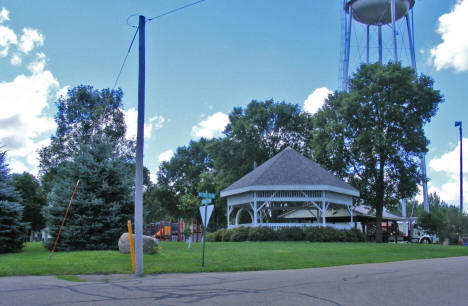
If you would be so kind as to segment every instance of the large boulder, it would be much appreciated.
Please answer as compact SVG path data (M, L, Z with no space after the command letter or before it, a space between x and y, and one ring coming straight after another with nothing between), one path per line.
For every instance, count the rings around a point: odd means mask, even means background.
M159 246L158 241L154 238L150 236L143 235L143 252L146 254L152 254L156 253ZM123 233L120 237L118 243L119 251L122 253L126 253L126 254L130 253L129 233ZM133 236L134 244L135 246L135 236Z

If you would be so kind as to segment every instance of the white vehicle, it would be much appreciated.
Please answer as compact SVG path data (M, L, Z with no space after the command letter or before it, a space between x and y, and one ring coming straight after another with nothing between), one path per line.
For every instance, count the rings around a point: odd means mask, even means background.
M403 240L415 243L421 243L425 244L438 243L440 239L435 235L431 235L418 226L417 222L417 218L412 217L407 220L398 222L399 229L403 234Z

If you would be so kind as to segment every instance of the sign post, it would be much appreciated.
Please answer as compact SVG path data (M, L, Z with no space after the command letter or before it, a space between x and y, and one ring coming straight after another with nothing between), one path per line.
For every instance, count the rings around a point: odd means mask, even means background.
M203 241L202 262L202 267L204 267L205 256L205 252L206 232L207 226L213 210L214 209L214 205L213 204L209 205L214 197L215 199L215 194L211 193L204 192L200 192L199 191L198 196L202 198L201 202L203 206L200 207L200 214L202 219L203 225Z

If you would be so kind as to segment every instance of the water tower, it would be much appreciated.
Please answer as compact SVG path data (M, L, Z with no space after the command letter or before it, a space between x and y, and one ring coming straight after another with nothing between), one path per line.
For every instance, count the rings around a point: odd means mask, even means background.
M400 61L404 65L404 58L408 58L407 63L414 69L416 69L416 64L414 46L414 34L413 7L416 0L343 0L344 17L342 26L343 28L343 39L344 45L342 49L342 90L347 90L349 75L351 69L350 60L353 57L352 50L361 56L355 66L363 62L369 63L377 61L383 63L390 61L396 62ZM423 179L423 189L424 207L428 211L425 157L424 154L421 159L421 168ZM359 50L359 44L364 46ZM353 39L354 45L350 44Z

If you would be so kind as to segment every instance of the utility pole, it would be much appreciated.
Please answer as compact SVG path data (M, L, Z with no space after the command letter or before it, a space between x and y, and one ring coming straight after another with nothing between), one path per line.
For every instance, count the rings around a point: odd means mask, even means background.
M135 227L135 273L138 277L143 275L143 223L143 164L144 131L144 120L145 98L145 20L145 16L139 15L139 67L138 90L138 114L137 129L136 152L135 183L135 207L134 211Z
M463 162L462 143L462 121L456 121L455 123L455 127L459 126L460 144L460 213L463 214Z

